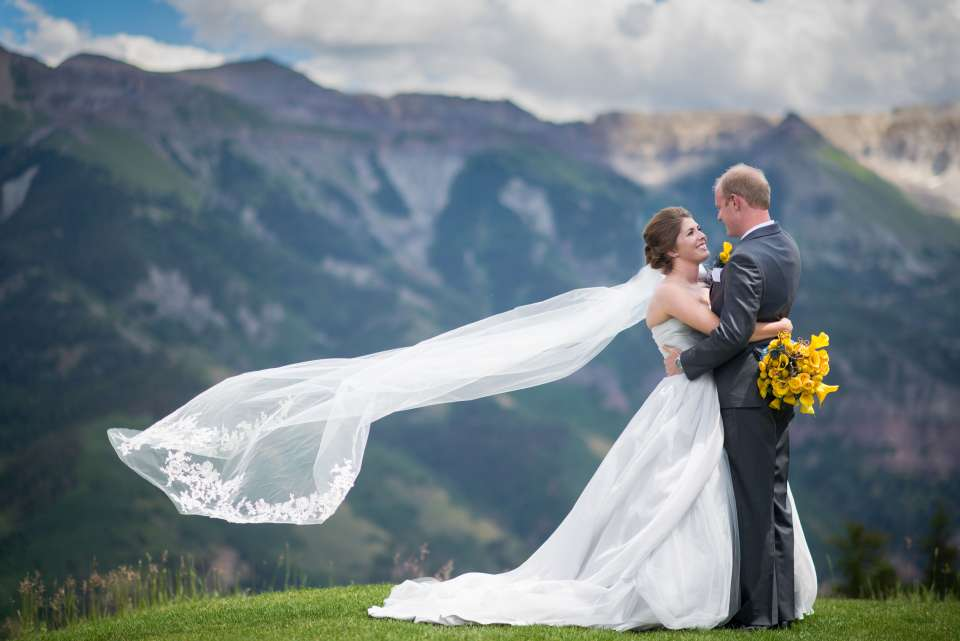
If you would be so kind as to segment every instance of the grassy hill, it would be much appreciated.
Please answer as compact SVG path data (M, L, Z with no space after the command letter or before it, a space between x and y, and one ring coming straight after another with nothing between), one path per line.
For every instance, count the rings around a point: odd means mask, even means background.
M26 635L24 639L58 641L162 641L318 640L357 641L363 640L398 641L437 639L511 640L541 639L555 641L626 639L624 633L573 627L488 625L449 626L370 618L365 608L382 602L391 589L389 583L319 589L313 589L177 603L76 625L52 632ZM785 631L741 631L720 629L704 631L654 631L643 634L644 641L672 640L731 641L738 639L803 639L807 641L899 641L930 640L953 641L960 626L960 605L955 601L868 600L818 599L814 613Z

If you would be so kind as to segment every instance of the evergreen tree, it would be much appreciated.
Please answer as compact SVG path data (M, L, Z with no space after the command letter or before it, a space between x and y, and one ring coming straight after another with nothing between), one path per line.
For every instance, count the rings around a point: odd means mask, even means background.
M847 522L845 536L834 536L829 542L840 551L838 565L843 577L843 582L838 588L840 593L850 598L882 598L893 593L897 583L897 577L893 567L885 556L884 551L888 538L884 533L868 530L862 523Z
M931 518L929 534L922 542L922 549L926 558L926 563L923 580L924 585L930 588L942 599L949 593L960 596L960 566L958 566L958 548L950 543L951 535L950 520L942 501L937 504Z

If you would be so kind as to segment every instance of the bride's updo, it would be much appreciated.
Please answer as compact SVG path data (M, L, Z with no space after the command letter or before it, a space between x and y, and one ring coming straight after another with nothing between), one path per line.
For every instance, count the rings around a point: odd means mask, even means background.
M683 207L675 206L662 209L656 213L646 225L643 232L643 238L645 245L645 260L652 268L662 270L665 274L671 272L673 265L673 258L667 254L676 248L676 241L682 227L683 218L692 218L691 213Z

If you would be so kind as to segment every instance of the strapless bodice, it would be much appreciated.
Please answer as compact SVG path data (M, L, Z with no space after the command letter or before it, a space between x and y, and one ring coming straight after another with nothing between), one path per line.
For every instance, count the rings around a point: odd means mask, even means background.
M688 349L704 338L706 336L675 318L670 318L665 321L651 328L653 338L661 352L665 353L664 346L667 345L682 350Z

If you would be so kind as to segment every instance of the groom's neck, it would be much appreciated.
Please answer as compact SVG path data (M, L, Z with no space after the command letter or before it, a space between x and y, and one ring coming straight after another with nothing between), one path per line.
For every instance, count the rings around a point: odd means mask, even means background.
M744 211L741 219L742 225L738 236L741 237L748 231L756 226L771 220L770 212L765 209L749 209Z

